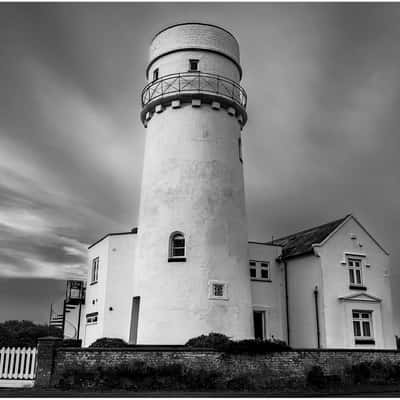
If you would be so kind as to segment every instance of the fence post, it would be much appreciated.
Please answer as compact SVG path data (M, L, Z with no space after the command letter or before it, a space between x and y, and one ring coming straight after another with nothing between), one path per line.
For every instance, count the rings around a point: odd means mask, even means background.
M43 337L38 339L37 369L36 374L35 387L49 387L51 383L51 378L52 378L57 347L61 346L62 340L61 338L54 337L48 336L50 337Z

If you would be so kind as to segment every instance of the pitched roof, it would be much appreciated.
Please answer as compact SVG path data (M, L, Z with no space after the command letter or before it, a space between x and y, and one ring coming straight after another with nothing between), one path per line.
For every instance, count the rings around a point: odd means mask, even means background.
M312 245L321 243L324 239L345 221L351 214L349 214L342 218L322 225L298 232L266 243L269 245L282 246L282 258L289 258L313 252Z

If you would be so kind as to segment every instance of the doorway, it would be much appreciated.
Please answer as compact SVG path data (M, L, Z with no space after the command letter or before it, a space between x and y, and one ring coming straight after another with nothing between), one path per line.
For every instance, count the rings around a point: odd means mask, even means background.
M265 340L266 336L265 311L260 311L256 310L258 311L253 311L254 327L254 333L255 339Z
M132 298L132 303L131 322L130 331L129 344L136 344L137 342L138 322L139 313L140 301L140 296L136 296Z

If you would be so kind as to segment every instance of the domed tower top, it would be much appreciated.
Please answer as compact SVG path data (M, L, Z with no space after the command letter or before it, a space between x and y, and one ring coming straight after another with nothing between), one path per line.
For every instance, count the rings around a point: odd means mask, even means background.
M179 102L179 104L187 103L193 100L227 109L231 114L236 116L241 127L246 123L247 119L246 107L247 97L245 90L239 85L242 75L238 42L231 33L224 29L214 25L193 22L179 24L168 27L156 34L151 42L149 56L149 63L146 70L147 84L142 93L142 106L141 119L146 127L154 113Z

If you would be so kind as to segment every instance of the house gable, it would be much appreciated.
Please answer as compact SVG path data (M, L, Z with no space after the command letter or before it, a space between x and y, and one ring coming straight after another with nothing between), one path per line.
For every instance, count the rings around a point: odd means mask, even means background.
M351 214L348 215L348 216L344 218L342 222L325 237L320 243L316 243L312 245L314 249L323 246L337 233L341 230L348 221L353 220L362 230L384 253L384 254L389 255L389 251L388 253L378 242L355 217Z

